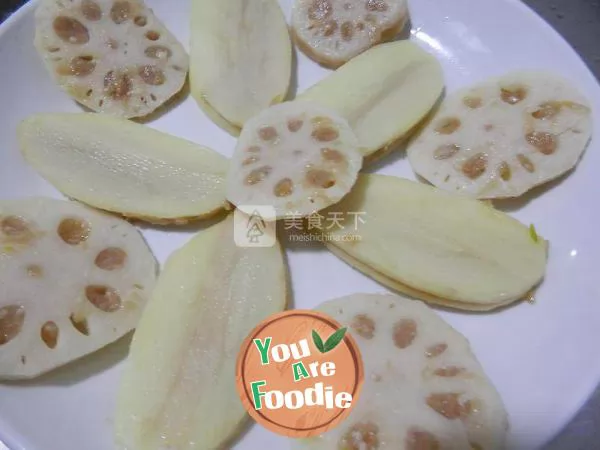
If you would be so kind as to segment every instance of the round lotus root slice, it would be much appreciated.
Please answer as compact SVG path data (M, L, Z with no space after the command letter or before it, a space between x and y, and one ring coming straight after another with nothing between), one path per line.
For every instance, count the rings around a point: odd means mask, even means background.
M312 59L328 67L334 68L338 67L369 48L379 43L392 39L402 30L408 19L408 9L406 0L296 0L293 8L292 23L294 37L300 48Z
M124 220L83 206L75 202L43 198L0 201L0 379L27 379L35 377L99 349L123 336L136 326L155 282L157 265L153 255L137 229Z
M342 424L316 438L297 441L296 448L316 450L343 449L396 450L462 450L471 449L492 450L503 449L508 426L507 416L501 399L471 350L468 341L423 303L398 296L370 294L356 294L324 303L318 309L345 325L358 343L363 360L365 379L361 395L349 416Z
M408 148L409 160L415 172L439 188L479 198L503 198L520 196L534 187L556 178L574 168L580 159L591 137L592 121L590 106L585 97L567 81L552 74L541 72L516 72L460 90L448 96L439 111L420 135Z
M57 84L77 101L91 110L127 118L145 116L152 112L181 90L187 75L189 60L184 48L141 0L41 0L36 11L36 25L35 46Z
M242 131L230 166L227 189L228 200L250 215L253 211L252 205L266 205L274 207L278 219L288 215L305 216L336 203L350 191L362 166L362 157L357 138L345 119L328 109L308 102L295 101L273 106L247 122Z

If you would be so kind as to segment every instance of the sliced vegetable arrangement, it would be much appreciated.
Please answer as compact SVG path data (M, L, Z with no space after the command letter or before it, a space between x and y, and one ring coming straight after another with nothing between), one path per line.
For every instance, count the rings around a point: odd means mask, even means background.
M0 202L0 379L32 378L101 348L137 327L119 390L115 426L118 448L133 450L223 449L238 434L246 416L235 387L235 362L242 341L261 320L288 307L287 267L281 246L238 246L231 215L202 231L169 257L155 287L156 261L135 226L110 213L159 225L182 225L236 208L250 218L260 206L273 207L276 221L293 215L302 221L319 211L347 213L360 210L365 218L358 241L347 238L357 230L339 227L322 232L329 251L386 287L411 297L359 294L327 302L319 308L345 326L328 340L313 332L313 342L320 353L332 352L348 332L358 339L367 377L359 403L345 422L318 438L296 441L299 449L503 449L509 420L501 400L464 338L418 300L459 310L490 311L515 303L539 286L545 277L549 245L535 230L476 198L516 197L575 168L593 133L589 103L570 82L552 74L528 71L508 74L451 93L443 100L444 78L439 60L411 41L389 42L409 20L406 0L295 0L291 23L293 39L312 60L337 69L295 98L285 102L293 77L293 41L277 0L193 0L191 12L191 57L142 0L40 0L36 15L35 46L58 87L95 113L44 113L26 118L16 130L22 156L38 173L72 201L25 199ZM238 138L231 160L210 149L125 119L149 115L183 89L189 65L192 96L212 121ZM409 142L408 158L415 172L435 186L390 176L359 174L364 164L384 155L401 142Z
M507 417L501 398L488 379L473 353L467 340L422 303L405 298L390 295L356 294L323 303L317 310L326 313L348 328L357 340L364 361L365 379L362 396L346 421L336 428L319 437L298 441L294 448L315 450L344 449L394 449L398 450L447 449L458 450L483 448L492 450L504 448L508 424Z
M117 441L120 447L129 450L149 450L166 448L218 448L238 430L246 416L235 387L235 365L240 346L254 326L271 315L285 309L287 302L286 270L280 245L264 248L240 248L232 240L233 221L231 217L202 232L169 258L134 337L120 390L116 418Z
M77 203L45 198L0 201L0 379L14 379L33 378L108 345L135 328L154 286L157 269L156 261L138 230L123 220L85 207Z
M41 114L29 118L19 126L18 135L23 156L45 178L66 195L94 207L155 223L174 223L183 224L191 220L209 216L227 207L224 184L228 164L226 158L211 150L192 143L125 120L97 114Z
M145 116L154 111L182 89L187 75L189 60L184 48L141 0L42 0L36 11L36 30L35 45L49 72L59 85L78 102L92 110L128 118Z

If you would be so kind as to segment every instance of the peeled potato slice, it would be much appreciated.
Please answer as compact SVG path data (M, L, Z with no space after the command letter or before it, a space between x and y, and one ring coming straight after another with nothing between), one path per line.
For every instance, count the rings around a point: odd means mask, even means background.
M211 150L192 143L122 119L94 114L38 114L27 119L17 128L21 150L26 160L45 178L66 195L98 208L157 223L181 223L208 216L226 207L224 180L228 165L226 158Z
M297 98L316 102L334 110L347 119L358 137L364 156L373 158L378 151L385 152L391 146L404 137L427 115L439 98L444 85L441 67L436 59L413 43L404 41L379 45L358 56L332 74L303 93Z
M235 363L241 344L251 330L261 321L270 315L283 310L286 305L286 270L280 245L261 248L241 248L234 244L232 215L225 221L202 232L169 258L135 334L119 392L116 417L116 434L118 447L130 450L189 449L217 449L234 434L247 415L235 389Z
M590 138L592 130L591 112L588 101L569 82L549 73L535 72L516 72L457 91L448 97L432 121L408 149L409 160L415 172L440 188L479 198L499 198L519 196L536 186L558 177L573 168L578 162Z
M455 450L476 449L499 450L504 448L508 424L507 415L501 399L474 355L467 340L422 303L391 295L357 294L327 302L317 308L349 328L359 347L363 358L365 378L362 393L350 415L341 425L316 438L296 441L295 448L316 450L343 449L414 450Z
M338 67L369 48L383 41L394 38L402 29L408 20L408 9L406 0L296 0L292 16L292 24L295 37L300 47L309 57L326 66L333 67Z
M513 218L478 201L447 193L426 185L398 178L378 175L362 175L351 193L331 210L338 211L361 212L365 223L359 225L357 230L352 227L331 230L327 246L340 258L389 287L432 303L465 310L491 310L521 299L543 279L548 254L546 242ZM344 235L359 235L361 240L345 238Z
M192 5L190 82L193 96L216 124L233 133L238 132L246 121L271 105L283 101L288 91L291 76L292 58L291 44L285 19L277 0L193 0Z
M99 349L120 338L135 327L154 285L157 267L154 257L139 232L126 221L85 207L77 203L44 198L0 201L0 379L23 379L35 377Z
M246 123L233 156L228 177L228 199L239 208L250 214L253 209L252 205L267 205L275 207L277 219L290 214L304 216L334 204L350 191L362 166L362 158L356 137L345 119L328 109L308 102L291 102L271 107Z
M181 90L186 78L189 61L184 48L141 0L41 0L36 12L36 28L35 45L48 70L59 86L78 102L95 111L128 118L148 115Z

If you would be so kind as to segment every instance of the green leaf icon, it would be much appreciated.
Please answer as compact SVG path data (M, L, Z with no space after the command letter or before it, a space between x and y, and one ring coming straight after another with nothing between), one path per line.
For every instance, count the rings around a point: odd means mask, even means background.
M345 327L338 330L329 337L325 343L324 347L324 351L321 353L326 353L332 350L340 344L346 334L347 328Z
M324 345L322 340L320 336L315 329L314 331L313 329L312 334L313 341L318 350L322 353L325 353L324 349Z

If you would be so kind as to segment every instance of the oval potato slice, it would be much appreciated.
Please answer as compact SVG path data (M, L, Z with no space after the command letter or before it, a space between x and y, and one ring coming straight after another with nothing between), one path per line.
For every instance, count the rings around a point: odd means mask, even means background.
M518 301L540 283L544 276L547 259L547 243L515 219L481 202L441 191L429 186L400 178L377 175L361 175L351 193L330 210L346 212L361 212L363 221L356 230L352 227L330 230L327 243L332 252L351 265L389 287L429 302L463 310L490 310ZM361 240L351 239L350 235L358 235Z
M146 310L135 333L120 388L115 422L118 448L132 450L189 449L217 449L231 438L247 416L235 388L235 364L241 344L255 326L270 315L286 308L286 268L280 246L253 248L238 247L234 244L232 215L221 223L203 231L169 258Z
M193 0L192 4L190 80L192 95L215 124L236 135L247 120L269 106L283 101L287 94L291 78L292 58L291 43L284 15L276 0Z
M401 31L408 19L408 8L406 0L295 0L292 16L292 23L295 39L301 49L312 59L326 66L335 68L340 66L369 48L381 42L392 39Z
M255 205L268 205L274 207L277 219L288 215L305 216L334 204L350 191L362 166L362 157L356 136L345 119L328 109L313 103L295 101L273 106L247 122L238 141L228 176L227 191L228 200L248 214L252 214Z
M410 450L457 450L474 449L503 450L508 426L507 414L501 399L474 355L467 340L422 303L391 295L356 294L326 302L317 308L346 326L357 342L363 357L365 380L362 392L349 417L339 426L316 438L295 441L295 448L315 450L347 449Z
M502 198L519 196L536 186L556 178L574 168L580 159L591 137L592 127L591 111L587 99L567 81L553 74L542 72L516 72L462 89L447 97L433 119L408 149L409 160L415 172L439 188L479 198Z
M94 111L127 118L146 116L163 104L182 89L187 76L189 59L183 47L145 4L142 0L41 0L35 14L36 22L35 45L49 72L60 87L78 102Z
M94 207L159 224L166 223L180 224L209 216L227 207L225 196L224 181L228 166L226 158L211 150L190 142L123 119L94 114L38 114L30 117L20 124L18 134L21 150L26 160L45 178L64 194Z
M137 229L122 219L83 206L77 203L46 198L29 198L0 201L0 379L20 379L33 378L97 350L120 338L135 327L154 285L157 269L156 260Z
M364 156L371 160L382 155L417 126L437 102L444 87L442 69L435 57L429 54L412 42L403 41L379 45L364 52L300 95L297 99L313 101L334 110L347 119L358 137Z

